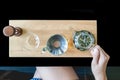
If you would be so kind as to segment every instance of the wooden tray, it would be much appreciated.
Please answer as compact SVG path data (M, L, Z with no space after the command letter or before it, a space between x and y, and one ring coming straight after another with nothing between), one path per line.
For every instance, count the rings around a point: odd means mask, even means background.
M23 35L22 35L19 37L14 36L9 38L9 57L91 57L91 53L90 55L89 51L81 51L75 48L74 46L72 36L73 38L73 34L75 31L86 30L90 31L95 37L96 42L97 40L97 21L95 20L9 20L9 25L11 25L17 27L21 27L23 30ZM59 56L56 56L52 54L47 51L46 53L41 53L43 48L46 47L47 40L54 34L60 34L64 36L68 41L68 47L67 51L63 54ZM27 38L30 34L28 33L33 33L37 35L38 36L40 40L40 44L38 48L30 48L26 47L26 36ZM97 42L96 43L97 45Z

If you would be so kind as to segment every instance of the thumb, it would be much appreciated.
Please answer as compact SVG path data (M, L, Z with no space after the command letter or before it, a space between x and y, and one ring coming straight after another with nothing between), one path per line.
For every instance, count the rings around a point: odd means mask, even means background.
M92 64L96 64L94 65L98 64L100 54L98 49L95 47L89 52L91 53L93 57Z

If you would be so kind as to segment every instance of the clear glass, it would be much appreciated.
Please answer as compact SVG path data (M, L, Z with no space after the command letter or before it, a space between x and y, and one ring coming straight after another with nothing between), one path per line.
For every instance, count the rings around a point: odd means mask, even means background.
M32 50L33 49L37 49L38 48L40 44L40 40L38 35L32 32L28 32L26 35L25 44L25 48L28 49Z

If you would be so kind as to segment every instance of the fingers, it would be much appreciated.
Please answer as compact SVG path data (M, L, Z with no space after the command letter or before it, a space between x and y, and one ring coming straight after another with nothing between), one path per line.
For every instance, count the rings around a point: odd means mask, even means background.
M97 64L102 64L106 63L106 65L109 60L110 56L98 45L94 46L96 47L92 47L90 50L92 51L90 51L93 57L92 63Z
M100 46L96 45L96 48L99 50L100 54L99 63L100 65L104 64L108 64L107 63L109 59L109 56L108 55Z
M98 64L99 59L100 55L100 53L98 49L99 48L94 47L94 49L93 47L91 51L90 51L93 57L92 64L94 65Z
M110 58L110 57L100 46L101 52L102 50L104 54L107 58L108 61Z
M90 52L96 45L94 43L89 49Z

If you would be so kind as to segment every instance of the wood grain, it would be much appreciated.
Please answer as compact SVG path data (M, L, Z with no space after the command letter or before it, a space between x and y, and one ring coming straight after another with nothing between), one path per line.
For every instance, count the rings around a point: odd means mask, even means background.
M89 51L83 51L77 50L74 46L72 36L73 38L73 34L75 31L86 30L90 31L95 37L96 43L97 45L97 21L95 20L9 20L9 25L11 25L17 27L21 27L23 30L23 34L19 37L13 36L9 38L9 57L91 57L91 53L90 55ZM47 51L45 53L41 53L43 48L46 47L47 40L54 34L59 34L65 36L65 37L68 41L68 47L67 51L63 54L59 56L55 56L53 55ZM27 38L27 37L31 35L31 33L32 33L36 34L39 38L40 40L40 44L38 48L28 47L26 42Z

